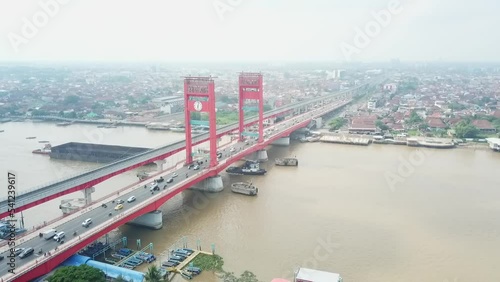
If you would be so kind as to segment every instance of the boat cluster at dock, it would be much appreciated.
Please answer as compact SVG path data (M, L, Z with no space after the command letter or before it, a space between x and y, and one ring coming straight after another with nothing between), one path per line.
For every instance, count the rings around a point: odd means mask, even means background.
M145 262L150 263L156 260L156 258L154 255L144 252L137 252L136 254L132 255L134 251L131 250L127 248L123 248L110 255L112 257L118 260L118 261L125 260L121 266L128 269L133 269L138 266L144 263ZM108 263L109 262L115 263L117 262L112 259L107 258Z
M178 273L185 279L191 280L195 276L200 274L202 270L200 268L192 266L188 266L184 269L182 269L184 265L192 259L196 255L194 250L186 248L179 248L171 252L167 261L162 262L162 266L167 273L173 272Z

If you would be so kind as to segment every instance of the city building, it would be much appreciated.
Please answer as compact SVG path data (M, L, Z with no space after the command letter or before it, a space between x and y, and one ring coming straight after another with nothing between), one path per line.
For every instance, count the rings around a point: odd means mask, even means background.
M496 132L496 128L487 120L474 120L473 122L472 120L472 125L473 125L481 131L481 132L486 133L494 133Z

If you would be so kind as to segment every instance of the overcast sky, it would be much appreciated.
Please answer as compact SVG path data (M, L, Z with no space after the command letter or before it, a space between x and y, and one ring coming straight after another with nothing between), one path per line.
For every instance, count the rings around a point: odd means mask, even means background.
M140 61L144 60L173 61L308 61L328 60L343 61L349 60L368 61L388 60L395 58L407 61L500 61L500 0L403 0L397 1L383 0L151 0L0 0L0 60L95 60ZM390 20L382 26L374 21L373 13L384 10L391 14ZM371 29L371 34L364 43L355 41L357 30ZM48 17L40 3L52 3ZM388 10L391 1L396 8Z

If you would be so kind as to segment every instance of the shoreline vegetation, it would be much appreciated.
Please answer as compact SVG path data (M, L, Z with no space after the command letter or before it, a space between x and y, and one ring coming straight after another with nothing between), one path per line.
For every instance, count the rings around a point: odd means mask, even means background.
M245 271L238 277L232 272L228 272L223 269L224 260L221 256L214 254L215 255L199 254L192 261L193 265L205 271L211 271L215 273L223 282L259 282L258 278L253 273L249 271Z

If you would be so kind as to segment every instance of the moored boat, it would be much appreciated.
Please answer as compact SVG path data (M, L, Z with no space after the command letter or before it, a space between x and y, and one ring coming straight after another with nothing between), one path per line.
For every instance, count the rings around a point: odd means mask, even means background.
M51 153L51 145L49 144L45 144L45 146L41 149L37 149L32 151L32 153L37 154L42 154L47 155Z
M146 128L150 130L169 130L170 128L168 124L155 123L151 123L146 125Z
M276 158L275 160L275 164L278 166L298 166L298 159L296 158Z
M172 127L169 129L173 132L185 132L185 127L183 126L175 126L177 127Z
M255 161L246 161L246 162L242 167L232 166L225 170L228 174L241 175L263 175L267 173L268 172L264 169L260 168L259 163Z
M68 126L72 124L71 122L59 122L61 123L57 123L56 126Z
M235 193L243 194L245 195L254 196L258 194L258 188L257 188L251 183L241 182L238 182L231 184L231 191Z

